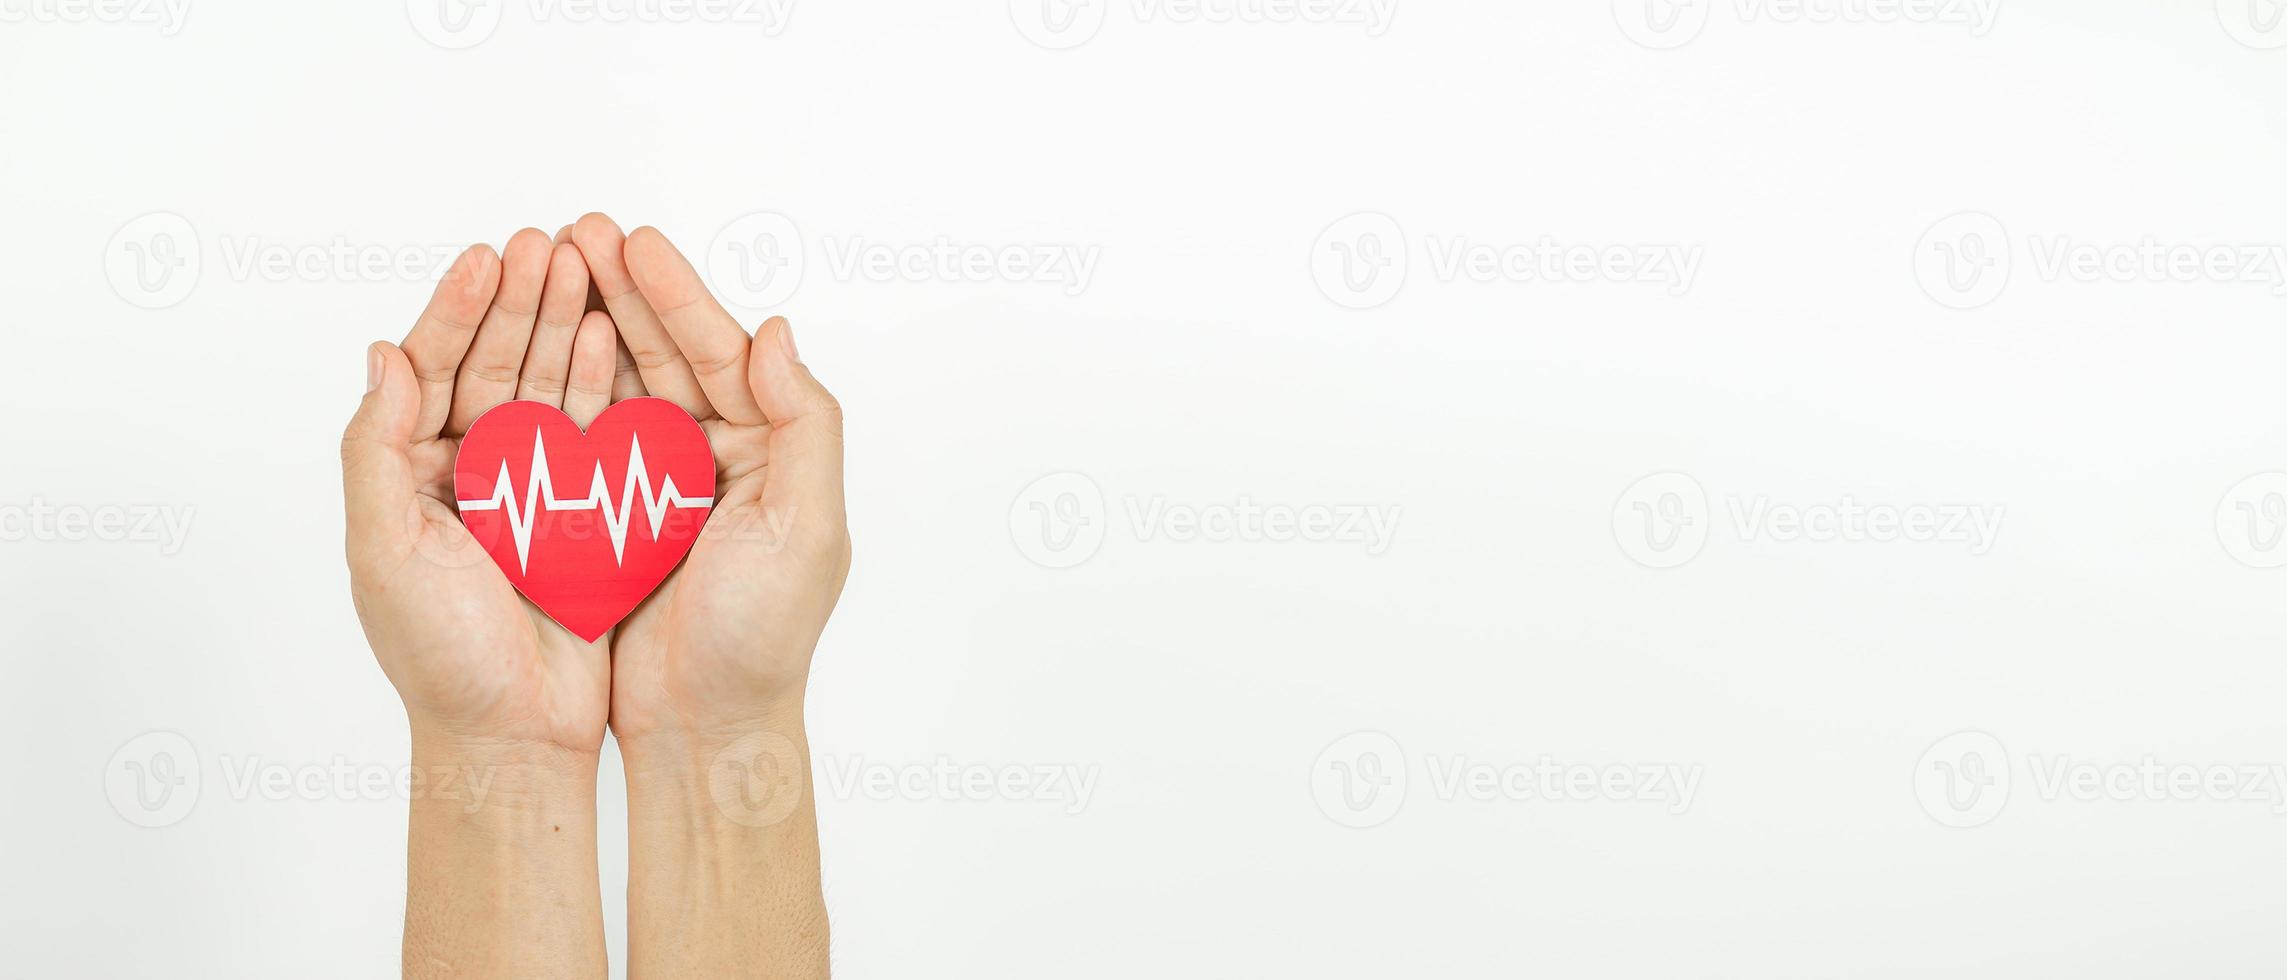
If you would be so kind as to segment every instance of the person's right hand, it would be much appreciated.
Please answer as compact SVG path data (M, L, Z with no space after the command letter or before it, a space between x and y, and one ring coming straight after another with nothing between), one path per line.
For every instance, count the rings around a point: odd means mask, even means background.
M761 732L784 736L798 728L811 658L850 569L851 547L844 506L841 407L797 356L789 322L772 316L752 337L716 299L684 256L656 229L643 227L624 237L607 216L590 213L569 230L569 238L581 251L648 395L668 400L687 410L704 429L717 463L716 503L686 559L613 631L610 727L627 761L644 766L701 762L726 743Z
M584 428L610 403L619 355L616 333L606 313L586 312L589 276L579 250L529 228L512 237L502 257L481 244L458 258L401 347L378 342L369 349L369 389L342 439L348 558L353 599L371 647L405 704L416 738L509 747L561 748L593 756L600 752L610 697L610 664L604 641L584 643L519 595L456 516L452 470L459 439L480 414L514 397L559 406Z

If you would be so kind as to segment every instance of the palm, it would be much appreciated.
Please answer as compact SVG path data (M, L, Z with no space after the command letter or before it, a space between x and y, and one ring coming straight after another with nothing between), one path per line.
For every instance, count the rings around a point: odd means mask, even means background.
M718 460L717 504L686 561L618 629L613 639L612 718L614 730L627 737L670 727L704 726L737 721L737 717L714 717L713 706L746 704L725 694L772 692L800 686L811 648L848 564L837 501L803 501L798 489L804 483L770 466L776 434L770 425L743 426L717 419L703 423ZM802 465L793 458L777 469ZM826 609L817 608L824 593Z
M842 506L840 408L794 354L789 325L774 317L753 337L715 301L689 263L662 236L646 228L623 238L607 218L590 214L571 229L641 380L636 393L669 399L701 420L717 462L716 506L684 563L616 629L612 638L611 728L623 738L673 730L702 731L750 721L758 707L800 696L812 651L848 573L849 547Z
M389 586L414 613L408 623L408 649L424 651L424 664L411 681L429 710L437 716L462 720L480 730L592 751L600 748L608 699L609 663L602 643L589 644L563 628L518 593L449 506L456 439L441 438L413 446L410 452L418 491L409 503L407 521L414 530L414 547Z
M458 438L484 412L513 398L542 401L589 420L607 404L615 346L608 317L584 314L589 281L578 250L530 229L513 237L503 257L477 245L456 262L401 349L375 345L369 394L343 440L353 596L377 657L415 718L461 735L557 745L590 753L600 750L608 712L609 661L604 645L584 643L523 599L455 515L452 473Z

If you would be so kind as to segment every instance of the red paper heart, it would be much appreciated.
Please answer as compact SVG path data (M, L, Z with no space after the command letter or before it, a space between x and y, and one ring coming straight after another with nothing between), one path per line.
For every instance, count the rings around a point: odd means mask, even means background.
M473 424L457 450L454 484L462 522L521 593L574 634L592 642L621 620L668 575L696 541L714 502L715 467L705 433L693 418L671 401L643 396L612 404L584 432L561 410L532 401L510 401L488 411Z

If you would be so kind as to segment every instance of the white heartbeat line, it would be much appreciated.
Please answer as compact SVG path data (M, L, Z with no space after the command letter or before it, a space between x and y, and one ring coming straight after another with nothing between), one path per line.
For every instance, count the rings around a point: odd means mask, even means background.
M642 455L639 440L633 439L622 494L616 508L611 500L602 463L598 462L587 498L563 499L555 496L545 454L544 441L536 431L530 478L521 509L513 493L508 462L504 458L490 499L456 501L462 511L506 510L517 551L520 572L526 571L532 530L538 512L601 510L614 549L615 563L622 563L628 522L639 487L653 540L657 539L668 508L710 508L714 497L682 497L671 475L664 478L655 497Z

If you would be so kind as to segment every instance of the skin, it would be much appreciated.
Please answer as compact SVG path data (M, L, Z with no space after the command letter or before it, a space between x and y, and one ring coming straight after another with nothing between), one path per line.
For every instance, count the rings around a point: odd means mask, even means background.
M602 976L607 971L595 863L594 773L606 728L618 738L630 785L630 976L826 976L827 933L801 707L811 655L847 576L850 552L841 492L841 409L798 359L787 321L773 317L752 338L709 294L687 261L651 228L624 236L607 217L590 214L555 236L520 231L499 255L479 244L460 257L401 346L377 342L369 351L369 391L342 439L352 594L373 652L406 704L417 770L474 774L489 780L481 807L468 794L418 793L412 805L405 975ZM513 397L555 404L584 426L613 401L649 394L673 400L702 422L718 459L717 507L685 562L611 634L583 643L522 598L459 523L452 504L452 464L459 437L481 413Z

